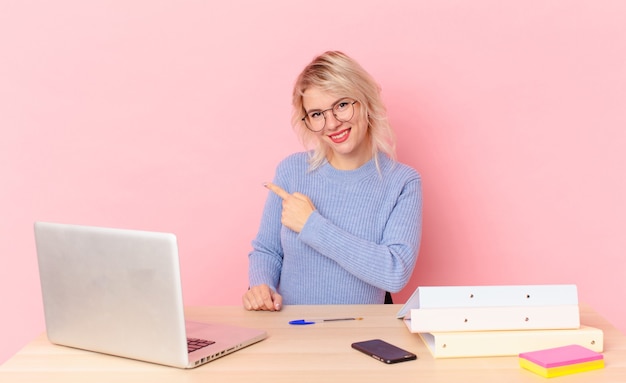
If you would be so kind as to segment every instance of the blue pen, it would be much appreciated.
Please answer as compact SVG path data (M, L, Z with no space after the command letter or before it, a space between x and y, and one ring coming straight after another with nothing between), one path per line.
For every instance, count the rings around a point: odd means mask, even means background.
M313 321L308 321L304 319L300 319L298 320L293 320L289 321L289 324L292 325L305 325L313 324L317 323Z
M364 318L358 317L352 317L348 318L334 318L328 319L312 320L300 319L288 321L290 325L307 325L314 324L320 322L327 322L342 321L357 320L361 320Z

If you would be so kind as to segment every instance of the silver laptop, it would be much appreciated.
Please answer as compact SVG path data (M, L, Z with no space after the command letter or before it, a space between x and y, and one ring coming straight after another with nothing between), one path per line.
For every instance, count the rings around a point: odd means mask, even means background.
M42 291L47 334L51 343L181 368L193 368L267 338L266 331L221 324L211 324L185 321L176 237L172 234L52 223L36 222L34 228Z

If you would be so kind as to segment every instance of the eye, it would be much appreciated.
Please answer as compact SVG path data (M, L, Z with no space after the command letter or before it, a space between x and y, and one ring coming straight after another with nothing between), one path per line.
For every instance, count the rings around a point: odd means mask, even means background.
M313 111L308 114L309 119L313 120L318 119L322 116L322 115L320 111Z
M346 100L343 100L336 104L335 109L335 110L340 111L341 111L347 108L350 104L350 102Z

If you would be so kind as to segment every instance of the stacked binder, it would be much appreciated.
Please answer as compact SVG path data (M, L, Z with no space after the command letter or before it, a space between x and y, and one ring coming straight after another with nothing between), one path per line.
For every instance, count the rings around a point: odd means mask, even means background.
M583 346L597 352L603 351L603 335L602 330L580 324L577 289L575 285L507 285L505 286L424 286L418 288L398 313L398 318L403 318L410 332L419 334L435 358L499 356L511 356L526 352L575 344Z

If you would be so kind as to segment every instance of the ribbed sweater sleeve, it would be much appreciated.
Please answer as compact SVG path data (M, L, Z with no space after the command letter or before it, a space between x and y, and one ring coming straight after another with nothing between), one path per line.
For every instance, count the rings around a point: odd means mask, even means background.
M382 303L385 291L397 292L405 286L413 271L421 238L422 206L421 177L412 168L392 161L383 155L379 156L379 167L373 160L355 171L339 171L326 164L314 171L308 171L307 153L300 153L289 157L279 164L274 181L290 193L300 192L310 197L316 208L300 233L296 233L282 226L280 220L282 205L280 198L270 193L265 206L258 235L253 241L253 250L250 254L249 280L251 285L266 283L281 293L286 304L371 303Z

